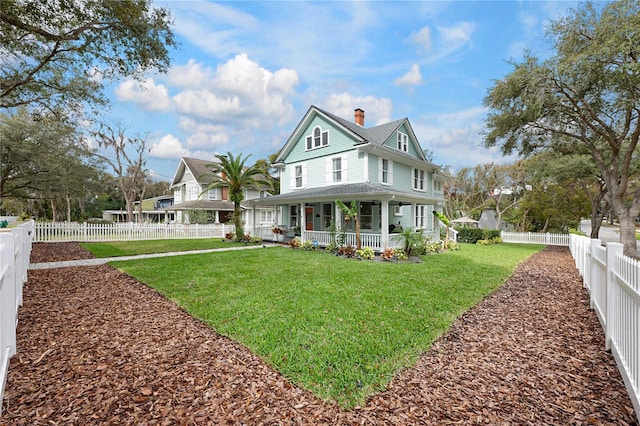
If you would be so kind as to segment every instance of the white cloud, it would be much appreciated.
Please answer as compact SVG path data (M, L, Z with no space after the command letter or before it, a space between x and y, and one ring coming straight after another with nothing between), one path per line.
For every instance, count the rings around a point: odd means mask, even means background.
M299 82L297 72L291 69L283 68L273 72L261 67L245 54L240 54L218 66L215 72L208 72L193 60L188 63L186 75L194 76L192 81L200 81L197 85L201 89L186 89L173 97L178 112L219 124L224 123L239 127L248 126L252 127L271 126L273 122L284 123L291 119L293 110L289 97L294 95L295 87Z
M190 157L190 152L186 149L185 149L179 139L171 134L169 134L162 137L156 142L151 145L149 152L152 157L158 158L171 159L185 157Z
M423 79L421 74L419 64L413 64L409 71L402 76L394 80L394 85L405 86L415 86L419 85L423 83Z
M225 144L229 142L229 136L225 133L215 133L197 132L188 137L186 142L186 146L190 148L204 148L211 149L213 146Z
M438 30L444 42L449 45L457 48L471 42L471 36L475 29L475 24L468 22L461 22L451 27L438 27Z
M195 59L189 59L188 63L184 65L175 65L170 70L167 77L167 84L173 87L195 89L208 86L213 74L210 68L205 67L201 64L196 62Z
M430 51L432 47L432 39L431 32L430 28L425 26L425 27L421 28L418 32L414 33L409 37L409 41L410 41L418 46L418 51L424 53Z
M153 79L147 78L144 82L140 83L132 79L128 79L122 82L115 90L115 94L118 100L124 102L132 102L143 109L150 111L168 111L171 107L171 102L168 95L168 90L164 85L155 83Z
M323 103L323 108L332 113L347 120L354 121L354 110L359 107L365 111L365 127L381 124L391 121L392 109L392 103L390 99L386 98L379 98L372 96L359 97L351 95L350 93L331 94Z
M204 51L220 57L226 57L243 50L242 45L243 35L253 33L257 30L259 23L254 17L236 8L217 3L200 1L173 1L168 4L174 16L176 32L193 44Z
M488 148L484 147L482 134L485 129L484 120L487 110L481 106L449 113L432 115L416 121L412 120L412 125L421 144L423 149L434 150L434 161L439 164L452 166L456 170L462 167L483 163L494 162L500 163L513 161L515 157L503 157L498 147Z

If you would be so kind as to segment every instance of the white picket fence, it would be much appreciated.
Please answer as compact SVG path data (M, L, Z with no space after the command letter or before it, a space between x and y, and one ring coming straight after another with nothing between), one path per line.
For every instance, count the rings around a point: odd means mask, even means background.
M571 234L570 247L577 268L583 277L583 282L590 295L590 302L605 332L605 344L614 357L634 407L638 420L640 420L640 262L623 254L623 245L618 243L608 243L604 247L600 240Z
M49 222L35 222L34 242L58 242L73 241L88 242L111 241L195 238L223 238L225 234L234 232L234 226L226 224L209 224L205 225L191 224L171 224L105 223Z
M562 246L569 246L569 234L544 233L518 232L511 232L501 231L501 237L503 242L514 243L536 244L540 244Z
M16 352L16 330L18 319L18 308L22 303L23 286L27 279L27 272L31 250L31 240L33 229L33 220L14 228L0 230L0 402L2 401L9 365L10 359ZM0 415L2 409L0 406Z

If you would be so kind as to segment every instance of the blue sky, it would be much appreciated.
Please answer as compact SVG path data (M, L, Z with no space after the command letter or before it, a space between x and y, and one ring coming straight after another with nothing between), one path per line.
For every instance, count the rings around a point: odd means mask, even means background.
M551 47L544 35L546 24L577 6L575 2L520 1L337 2L258 1L236 2L175 1L154 3L171 10L180 47L172 53L173 65L167 74L148 75L143 87L131 80L121 81L108 88L112 102L111 119L122 123L130 134L149 134L148 166L155 177L168 180L172 177L181 156L210 159L217 153L251 154L250 163L276 152L282 147L311 104L353 121L353 109L362 108L365 112L365 127L407 117L424 149L433 150L435 163L457 169L482 163L506 161L497 150L488 150L481 146L486 112L482 104L493 79L501 79L513 69L508 61L519 60L525 48L542 57L548 55Z

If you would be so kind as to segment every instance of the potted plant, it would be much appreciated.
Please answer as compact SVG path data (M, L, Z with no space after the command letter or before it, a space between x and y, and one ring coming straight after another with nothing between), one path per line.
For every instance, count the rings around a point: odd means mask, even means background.
M283 241L286 230L282 228L275 226L272 229L272 231L274 235L274 241Z

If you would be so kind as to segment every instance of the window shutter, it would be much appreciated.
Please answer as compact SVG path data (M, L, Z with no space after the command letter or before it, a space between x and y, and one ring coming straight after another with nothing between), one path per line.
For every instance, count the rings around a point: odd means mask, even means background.
M333 164L332 159L327 157L325 160L325 183L327 184L331 184L333 180Z
M303 163L302 166L302 187L306 187L307 185L307 167L306 163Z
M341 168L342 166L341 173L342 175L341 182L347 183L348 181L348 177L347 173L348 163L347 156L345 155L341 157Z
M378 157L378 182L381 183L383 182L383 159L380 157Z
M296 188L295 165L292 165L289 169L290 177L290 189Z
M392 160L388 160L388 183L391 185L393 185L393 162Z

